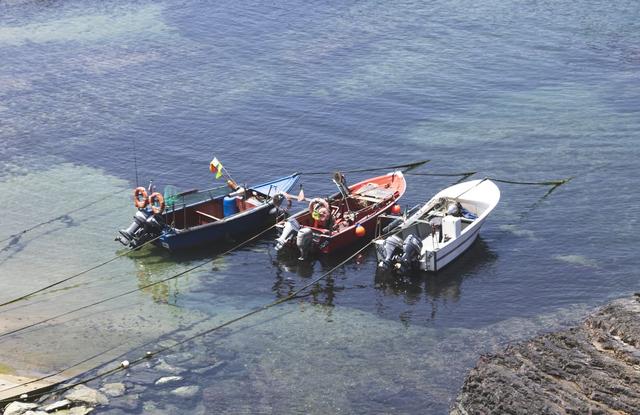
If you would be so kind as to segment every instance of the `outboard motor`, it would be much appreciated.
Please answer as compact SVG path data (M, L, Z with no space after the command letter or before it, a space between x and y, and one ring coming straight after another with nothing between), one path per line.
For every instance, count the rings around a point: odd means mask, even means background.
M401 253L403 241L398 235L393 235L385 240L383 245L384 259L379 262L378 266L383 269L386 270L390 268L396 256Z
M304 228L299 230L297 236L296 243L298 247L300 254L299 260L303 260L307 258L309 252L311 247L313 235L313 231L309 228Z
M276 243L275 250L278 251L290 240L297 234L300 229L300 226L298 222L295 218L290 218L284 226L282 233L279 238L276 239Z
M119 230L120 236L115 239L124 245L134 248L145 242L159 233L162 229L163 225L156 219L153 213L142 210L138 210L134 216L134 221L127 229Z
M422 241L414 235L409 235L405 240L402 247L403 254L400 258L399 262L395 265L399 273L404 274L414 269L417 264L422 248Z
M122 235L115 240L120 242L126 246L130 245L136 238L136 234L145 228L143 226L149 216L146 212L142 210L138 210L134 216L134 220L132 224L126 229L121 230L118 232Z

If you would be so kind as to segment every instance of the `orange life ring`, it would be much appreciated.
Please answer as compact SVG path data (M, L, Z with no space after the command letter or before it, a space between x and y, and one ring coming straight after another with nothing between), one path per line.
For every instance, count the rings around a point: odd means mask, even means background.
M148 203L150 206L154 214L159 214L163 212L165 207L165 203L162 194L158 193L159 192L155 192L150 195L148 199Z
M147 192L145 188L140 186L135 189L133 194L134 198L134 204L136 208L141 209L145 208L147 205L149 201Z

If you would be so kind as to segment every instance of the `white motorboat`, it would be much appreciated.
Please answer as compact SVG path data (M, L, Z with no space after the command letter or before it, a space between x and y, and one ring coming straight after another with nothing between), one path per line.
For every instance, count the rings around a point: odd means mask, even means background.
M409 217L395 221L384 230L385 235L392 231L390 236L380 237L374 241L378 260L378 266L384 269L391 269L400 273L406 273L412 270L437 271L444 267L468 249L478 236L480 229L487 217L496 206L500 198L500 190L490 179L463 182L447 188L441 191Z

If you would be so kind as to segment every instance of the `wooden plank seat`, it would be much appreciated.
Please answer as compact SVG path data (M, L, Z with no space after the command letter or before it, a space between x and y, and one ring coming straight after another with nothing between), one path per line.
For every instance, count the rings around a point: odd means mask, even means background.
M195 212L198 214L213 220L216 221L220 221L221 219L209 214L196 210Z
M351 195L350 197L354 199L359 200L366 201L374 203L378 203L384 200L376 197L365 196L355 194L357 195Z

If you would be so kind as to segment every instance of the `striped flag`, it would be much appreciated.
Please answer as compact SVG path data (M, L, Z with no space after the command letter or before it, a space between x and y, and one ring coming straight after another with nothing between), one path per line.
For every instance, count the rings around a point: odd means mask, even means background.
M222 175L223 166L216 157L214 157L209 166L211 173L215 173L216 175L216 179L219 179Z

